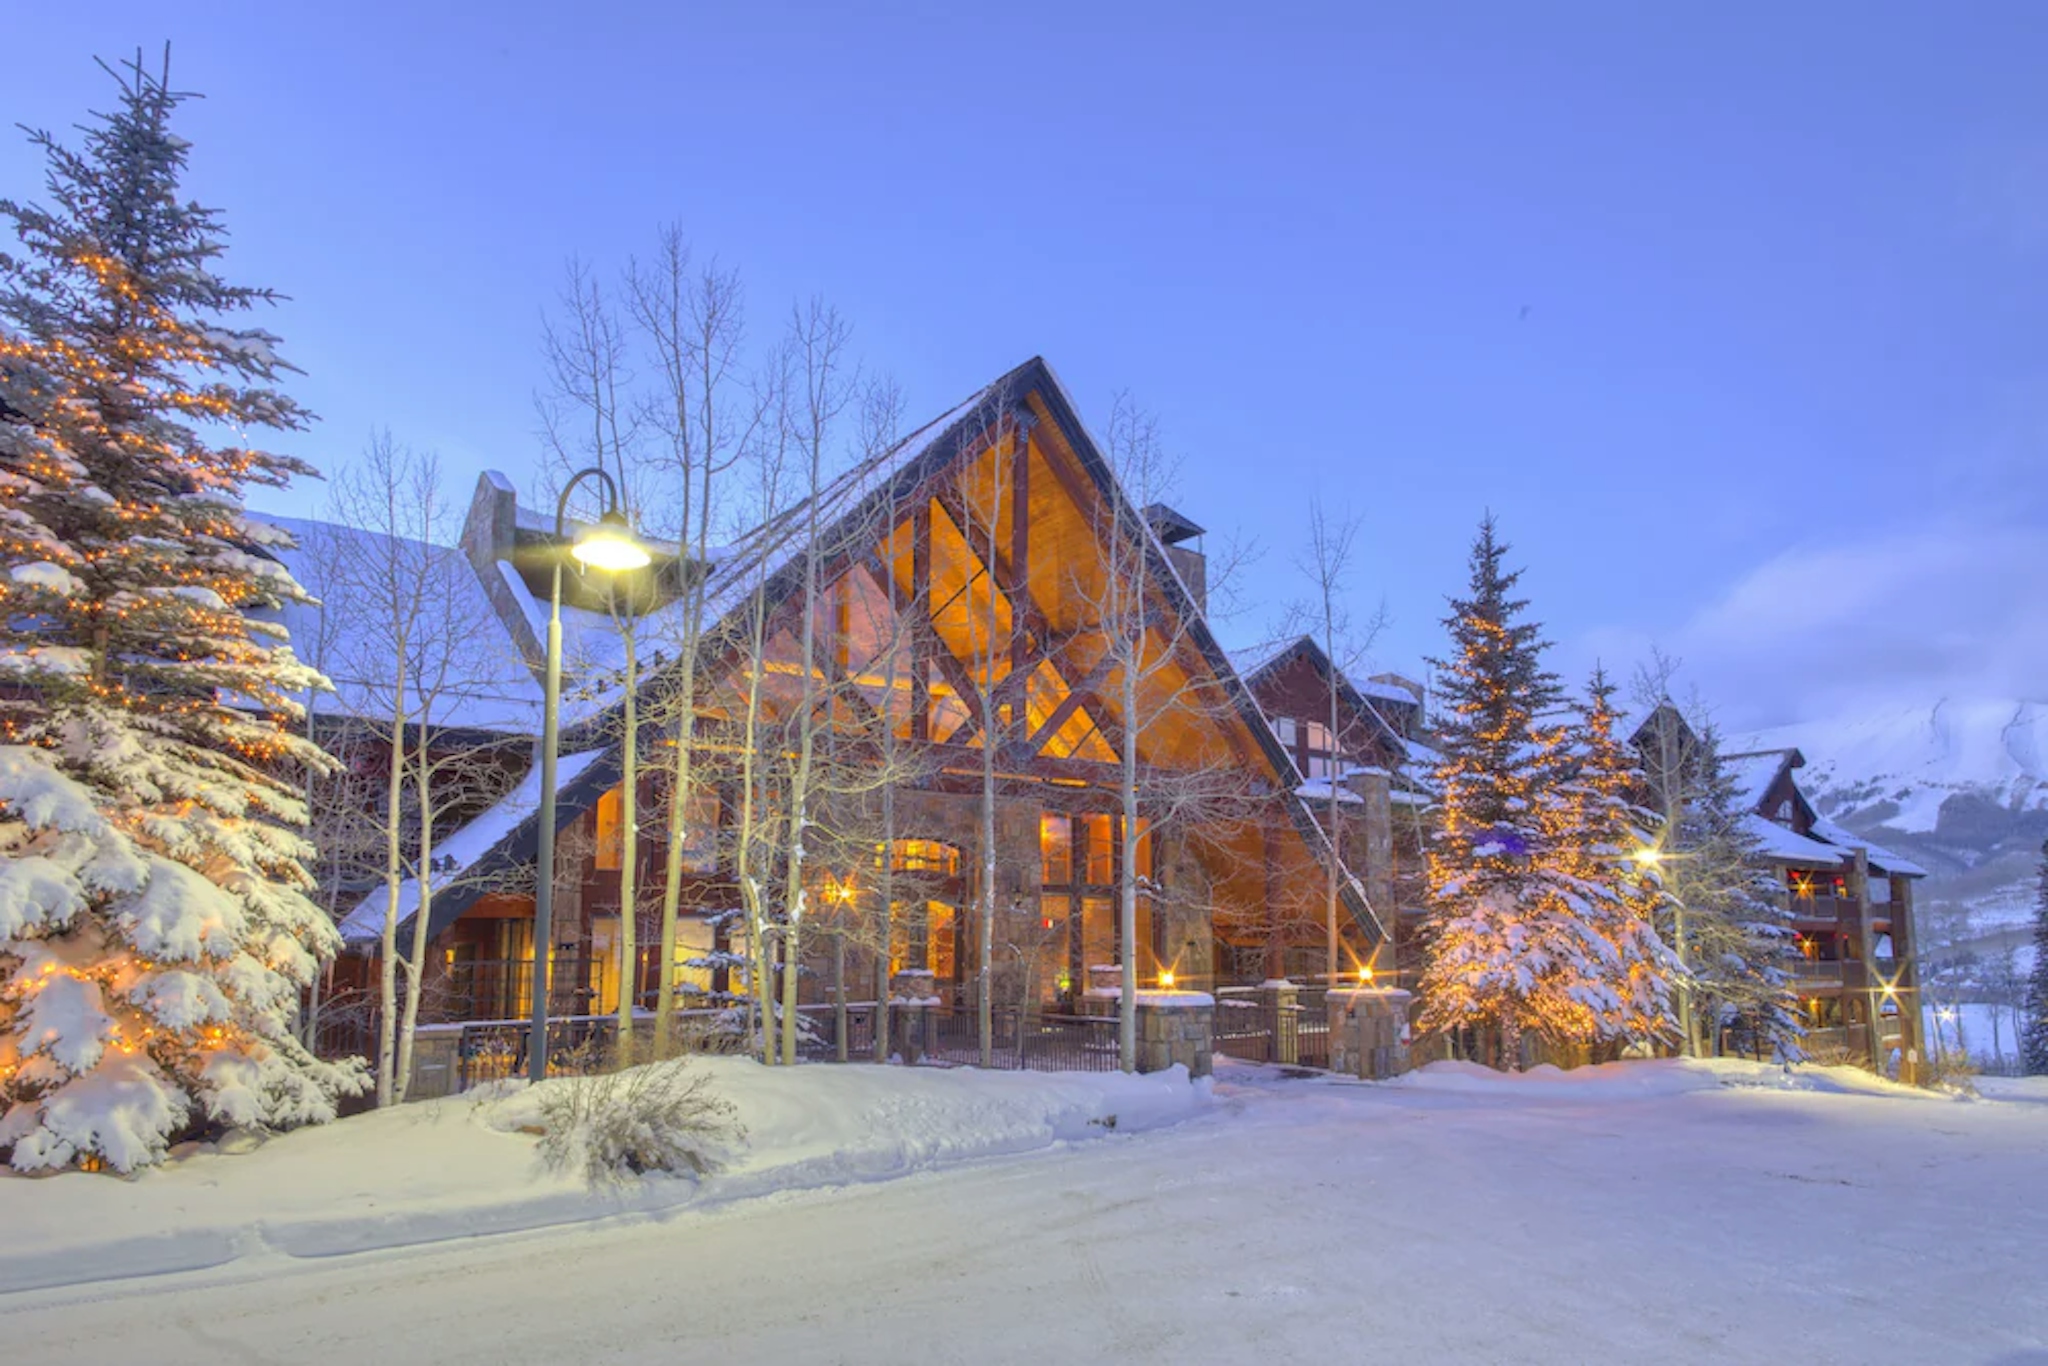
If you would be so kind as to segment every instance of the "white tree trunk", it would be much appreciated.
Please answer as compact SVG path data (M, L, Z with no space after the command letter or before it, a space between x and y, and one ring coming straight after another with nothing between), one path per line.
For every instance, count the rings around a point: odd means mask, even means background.
M1121 689L1125 723L1119 776L1123 856L1119 890L1120 983L1119 1008L1119 1066L1125 1072L1137 1071L1136 1034L1137 978L1136 913L1137 901L1135 837L1138 808L1137 779L1137 673L1134 660L1124 662Z
M407 993L399 1036L394 1084L394 1100L402 1104L409 1090L415 1038L429 942L429 925L433 893L434 803L430 797L431 768L427 749L427 733L423 727L418 734L419 757L415 784L421 795L419 819L420 842L415 865L418 893L410 951L406 959Z
M401 834L405 736L404 673L401 663L392 716L391 755L387 781L385 830L386 840L386 911L381 934L379 984L379 1028L376 1097L379 1108L395 1103L395 1051L397 1016L397 927L403 868Z

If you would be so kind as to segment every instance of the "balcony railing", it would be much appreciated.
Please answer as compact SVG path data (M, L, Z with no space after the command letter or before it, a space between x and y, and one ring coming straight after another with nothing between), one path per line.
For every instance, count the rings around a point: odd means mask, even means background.
M1854 898L1829 895L1789 896L1789 913L1795 921L1811 921L1835 923L1858 920L1861 914L1861 904Z

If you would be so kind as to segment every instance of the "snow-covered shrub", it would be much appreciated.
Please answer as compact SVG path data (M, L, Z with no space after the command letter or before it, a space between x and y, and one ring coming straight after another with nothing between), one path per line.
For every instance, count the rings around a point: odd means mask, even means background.
M1971 1096L1977 1095L1976 1079L1980 1071L1968 1054L1960 1050L1942 1050L1930 1058L1923 1077L1923 1084L1932 1088L1956 1094Z
M678 1059L615 1071L554 1080L542 1087L538 1105L544 1130L538 1150L543 1161L551 1170L580 1170L592 1185L611 1184L648 1172L703 1175L717 1169L725 1151L746 1138L733 1104L716 1093L709 1076Z

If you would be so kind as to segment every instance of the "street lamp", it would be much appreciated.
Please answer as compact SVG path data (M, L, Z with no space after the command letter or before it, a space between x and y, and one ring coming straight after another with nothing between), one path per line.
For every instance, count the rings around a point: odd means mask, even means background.
M533 1083L544 1081L548 1070L547 1025L552 949L552 899L556 812L556 783L562 650L561 629L562 564L559 553L553 557L545 662L543 729L540 760L541 776L533 948L534 953L528 1073ZM558 499L555 527L557 545L567 537L567 504L574 490L587 479L595 478L602 486L606 509L597 522L577 533L569 552L579 563L610 574L644 568L652 562L652 555L634 535L621 509L618 485L604 469L593 467L577 472L564 486Z

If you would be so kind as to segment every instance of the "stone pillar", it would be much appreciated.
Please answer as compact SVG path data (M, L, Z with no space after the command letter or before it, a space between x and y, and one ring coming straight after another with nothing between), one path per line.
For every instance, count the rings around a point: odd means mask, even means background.
M1365 767L1350 774L1346 782L1361 800L1363 859L1359 861L1356 853L1347 850L1355 870L1361 873L1367 899L1373 912L1389 935L1394 931L1394 844L1391 823L1391 775L1383 768Z
M1213 1032L1214 998L1206 993L1188 991L1148 990L1137 993L1137 1071L1158 1072L1178 1064L1186 1067L1192 1077L1209 1076L1213 1070Z
M462 1027L425 1025L416 1027L405 1100L410 1101L430 1100L455 1094L459 1086L459 1048Z
M1098 964L1088 966L1081 996L1081 1014L1113 1016L1118 1015L1121 996L1122 968L1116 964Z
M1258 995L1270 1032L1271 1044L1268 1061L1284 1065L1297 1065L1299 1060L1297 1021L1299 1010L1297 985L1285 979L1269 979L1260 986Z
M1330 1033L1330 1071L1366 1079L1382 1079L1403 1073L1409 1068L1411 1035L1409 1026L1410 992L1398 989L1360 988L1328 991L1326 998Z
M900 971L892 975L889 1007L892 1018L890 1031L893 1051L901 1056L906 1064L915 1065L929 1046L929 1013L942 1003L936 993L936 974L928 969L914 968Z

